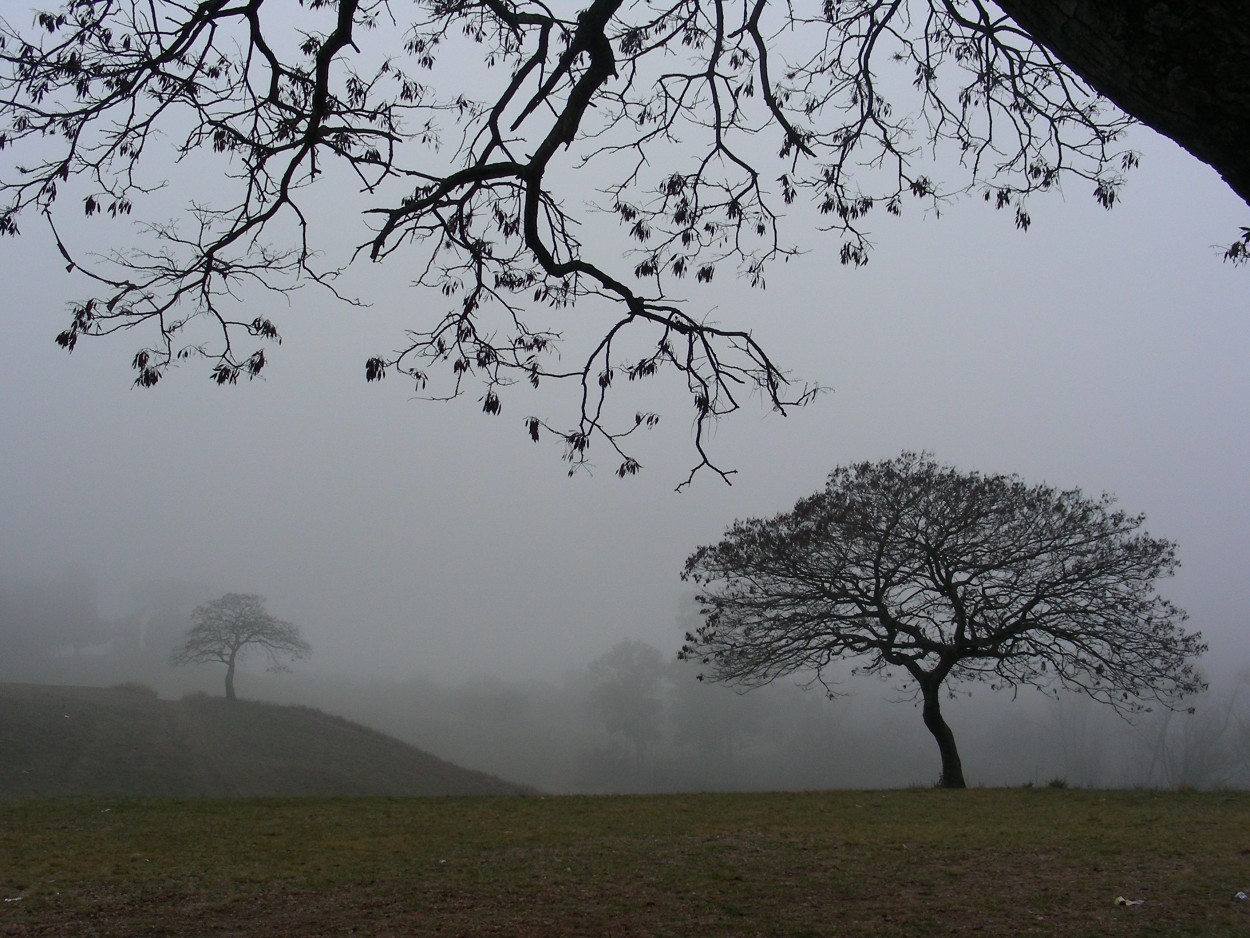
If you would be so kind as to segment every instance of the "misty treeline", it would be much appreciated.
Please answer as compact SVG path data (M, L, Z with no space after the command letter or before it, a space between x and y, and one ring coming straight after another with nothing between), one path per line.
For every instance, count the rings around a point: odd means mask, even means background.
M900 787L935 784L940 768L914 704L880 681L849 676L836 689L847 693L829 700L821 687L781 682L746 693L696 680L697 668L647 643L627 639L556 681L512 681L502 677L450 686L426 677L369 687L322 680L301 688L288 683L279 702L305 702L376 727L452 761L553 792L583 793ZM1016 698L979 689L948 701L950 717L968 743L971 785L1000 786L1061 783L1080 787L1250 788L1250 671L1211 680L1211 689L1195 700L1195 712L1158 710L1135 716L1131 723L1093 701L1067 694L1054 701L1034 691Z
M429 676L383 681L334 677L331 661L321 673L249 674L247 696L311 706L369 725L456 763L556 793L804 789L925 785L935 783L939 769L913 703L887 683L845 675L829 700L820 687L787 680L745 694L697 680L698 667L675 660L675 650L626 639L558 678L539 680L495 676L452 685ZM972 785L1064 784L1087 787L1250 787L1250 668L1209 675L1210 690L1193 700L1194 712L1157 709L1126 721L1107 708L1071 694L1053 700L1033 692L1012 696L978 689L948 701L949 719L967 741ZM108 603L86 570L67 569L47 578L0 582L0 681L107 686L127 682L147 683L169 699L191 692L221 693L219 668L172 668L169 653L184 639L194 606L221 591L198 584L162 582L133 587ZM683 626L674 622L675 644Z
M0 578L0 678L11 681L91 684L126 674L156 674L166 669L171 651L183 642L190 624L189 614L196 604L214 595L212 588L196 583L164 580L130 585L111 599L86 567L70 565L36 576Z

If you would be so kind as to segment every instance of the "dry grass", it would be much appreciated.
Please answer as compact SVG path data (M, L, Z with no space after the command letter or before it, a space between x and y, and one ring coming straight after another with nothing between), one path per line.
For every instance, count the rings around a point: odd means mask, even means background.
M1229 936L1250 934L1250 904L1232 896L1250 885L1250 795L1017 789L640 797L226 801L52 802L0 807L0 897L0 935L277 935L895 936ZM1119 895L1147 900L1139 907L1116 907Z

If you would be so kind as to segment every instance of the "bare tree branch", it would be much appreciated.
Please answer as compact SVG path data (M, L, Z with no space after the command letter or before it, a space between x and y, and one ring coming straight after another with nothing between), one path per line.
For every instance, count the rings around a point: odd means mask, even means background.
M179 360L205 357L218 384L259 376L280 333L267 297L312 285L347 303L334 284L352 258L381 262L402 254L418 286L445 306L413 327L398 349L368 358L368 381L399 372L437 399L479 388L484 412L497 415L514 387L560 379L581 387L573 418L526 417L530 437L554 436L576 470L596 445L616 455L621 476L639 470L628 441L657 418L606 407L613 374L639 380L664 371L684 377L693 410L697 465L730 477L705 451L708 424L741 408L747 389L780 411L809 401L817 388L793 383L755 338L752 326L711 323L698 286L729 275L763 289L770 264L795 254L803 226L827 229L844 264L863 265L870 255L866 217L879 208L898 215L910 198L930 204L971 189L1028 227L1027 197L1069 178L1087 179L1107 207L1135 157L1116 148L1129 118L1107 108L1054 56L986 4L964 0L829 0L820 10L769 3L684 0L628 6L620 0L592 0L574 16L530 0L306 0L297 8L272 1L65 0L25 29L0 19L0 145L15 161L0 169L0 233L17 234L23 217L45 218L69 269L87 275L95 293L76 303L58 342L71 351L80 338L133 330L146 337L132 360L138 386L153 386ZM544 308L608 311L601 334L571 365L561 363L562 335L543 321ZM322 260L325 199L357 209L364 223L355 252ZM80 252L63 219L78 212L136 227L103 235L103 257ZM168 214L171 174L195 166L213 173L217 185ZM616 218L620 230L583 224L593 210ZM932 175L943 165L961 167L947 184ZM597 196L575 181L594 178Z

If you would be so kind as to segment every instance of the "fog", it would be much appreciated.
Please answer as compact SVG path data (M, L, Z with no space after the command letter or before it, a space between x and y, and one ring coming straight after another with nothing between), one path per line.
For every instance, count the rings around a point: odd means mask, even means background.
M92 620L106 625L46 660L21 647L0 657L0 680L144 681L167 695L219 687L213 668L170 670L163 657L191 605L230 591L263 593L272 612L301 626L314 656L289 675L242 674L240 694L319 705L404 737L444 757L554 790L895 785L933 782L938 761L916 711L885 683L847 681L834 701L787 684L742 696L697 682L673 662L690 614L681 562L736 518L776 512L818 488L834 465L928 448L944 463L1116 495L1126 511L1147 513L1149 531L1178 541L1183 570L1161 588L1209 639L1208 671L1229 731L1215 747L1236 764L1211 784L1245 783L1237 677L1250 662L1243 637L1250 562L1248 273L1222 262L1222 249L1245 222L1245 208L1210 169L1144 129L1131 141L1143 158L1115 210L1106 213L1083 191L1034 200L1028 233L972 198L936 216L875 220L873 260L862 271L837 266L834 241L812 240L809 254L774 270L763 293L727 281L697 295L716 320L748 326L783 366L832 390L783 418L754 405L716 427L712 456L735 473L731 487L709 472L676 493L695 461L686 401L662 383L624 390L626 408L657 408L665 418L634 450L645 470L621 481L612 462L568 478L556 445L530 443L522 419L544 407L572 409L571 387L513 394L498 417L484 415L474 395L448 404L417 400L400 381L365 385L364 359L398 344L425 300L403 289L403 269L352 271L376 301L369 309L346 308L310 291L275 311L284 335L262 380L218 389L194 361L148 390L131 389L130 359L143 337L84 340L71 357L53 343L79 290L37 228L2 247L7 329L0 356L0 589L25 597L31 629ZM1153 717L1134 728L1073 701L995 698L982 690L949 710L971 783L1178 784L1184 773L1170 764L1205 731ZM639 751L595 702L591 663L631 640L654 650L662 733ZM568 320L571 341L596 330L591 312ZM673 715L709 707L706 722Z

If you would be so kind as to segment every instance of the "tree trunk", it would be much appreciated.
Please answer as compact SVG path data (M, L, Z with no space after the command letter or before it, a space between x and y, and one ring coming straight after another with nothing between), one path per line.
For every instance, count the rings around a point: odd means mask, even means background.
M937 741L941 756L942 772L939 782L939 787L963 789L966 785L953 733L941 714L940 703L941 682L926 682L921 685L923 700L923 718L926 726Z
M235 655L232 654L229 659L225 681L226 699L232 701L237 699L234 686L235 664Z
M1244 201L1250 203L1250 33L1245 0L1212 0L1200 4L1175 0L994 0L1014 21L1110 101L1215 168Z

